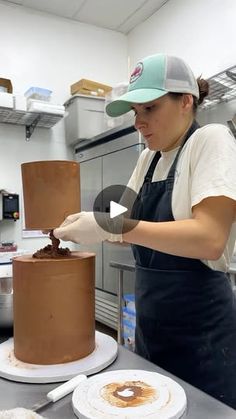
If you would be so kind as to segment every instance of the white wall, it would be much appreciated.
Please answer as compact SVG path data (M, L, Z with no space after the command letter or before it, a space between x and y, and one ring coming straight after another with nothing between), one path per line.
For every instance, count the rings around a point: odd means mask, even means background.
M0 2L0 37L1 41L0 58L0 77L11 78L15 93L23 94L31 86L45 87L53 90L52 102L63 104L70 96L70 85L82 78L86 78L112 85L127 79L127 40L125 36L119 33L75 22L34 11L13 5L6 5ZM54 128L49 130L36 128L29 142L25 141L25 127L10 125L0 124L0 189L4 189L21 194L21 180L20 165L24 162L38 160L63 159L73 159L72 150L65 145L64 124L61 120ZM22 239L22 221L1 221L0 226L0 241L9 240L15 240L20 248L35 250L45 245L48 239Z
M236 9L236 0L169 0L161 9L143 23L129 33L128 38L128 50L132 69L136 62L145 56L161 52L179 56L186 60L193 70L196 76L202 75L207 78L227 68L236 64L236 27L235 23Z

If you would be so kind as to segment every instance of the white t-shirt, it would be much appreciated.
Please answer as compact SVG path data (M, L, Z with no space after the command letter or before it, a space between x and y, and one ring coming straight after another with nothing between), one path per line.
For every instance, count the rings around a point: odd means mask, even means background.
M226 126L219 124L210 124L200 128L195 131L184 146L180 154L176 168L174 185L172 197L172 211L175 220L180 220L192 218L192 207L200 202L205 198L215 196L225 196L236 200L236 142L231 132ZM141 154L128 184L130 188L138 192L143 184L144 178L155 152L146 148ZM236 221L232 227L227 244L221 257L215 261L203 260L201 261L214 270L227 271L230 263L234 248L236 236ZM166 179L179 147L167 152L161 152L161 157L157 164L153 176L152 182Z

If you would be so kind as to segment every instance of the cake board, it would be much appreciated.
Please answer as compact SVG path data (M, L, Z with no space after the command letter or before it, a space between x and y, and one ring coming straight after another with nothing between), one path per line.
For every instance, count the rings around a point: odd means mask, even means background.
M101 373L89 378L77 386L73 393L72 400L73 409L76 416L82 419L110 419L114 418L125 419L180 419L186 409L187 403L187 399L184 389L172 379L158 373L141 370L118 370Z
M14 354L14 343L13 338L9 339L0 345L0 376L9 380L28 383L50 383L66 381L81 373L88 375L97 373L108 366L116 359L118 352L118 343L110 336L97 331L96 330L95 339L95 348L93 352L87 356L79 360L62 364L44 365L31 364L23 362L17 359Z

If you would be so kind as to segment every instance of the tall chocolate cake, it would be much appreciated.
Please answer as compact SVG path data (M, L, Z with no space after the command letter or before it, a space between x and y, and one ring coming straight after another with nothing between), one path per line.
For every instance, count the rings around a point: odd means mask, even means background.
M59 247L60 243L53 235L53 229L62 223L66 215L80 211L80 188L79 167L78 163L66 161L47 161L43 162L24 163L22 167L23 186L26 229L49 230L51 242L43 249L38 250L34 255L17 257L13 261L13 282L14 322L14 351L16 358L27 363L40 364L55 364L68 362L80 359L91 353L95 347L95 257L94 253L74 252Z

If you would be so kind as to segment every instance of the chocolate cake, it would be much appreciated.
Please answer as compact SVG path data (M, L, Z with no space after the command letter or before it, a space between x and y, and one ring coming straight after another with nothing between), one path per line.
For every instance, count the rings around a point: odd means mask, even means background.
M55 364L68 362L80 359L91 353L95 347L95 316L94 299L95 282L95 255L82 252L72 252L69 258L38 259L27 255L18 257L13 260L13 286L14 292L13 296L14 312L14 351L16 358L27 363L40 364Z
M53 229L61 224L68 214L80 212L80 191L79 164L75 162L63 161L46 161L40 162L23 163L22 170L25 217L25 226L27 230L50 230L50 238L52 243L37 251L31 256L16 257L13 261L13 298L14 320L14 353L16 358L27 363L40 364L54 364L70 362L83 358L90 354L95 349L95 254L82 252L72 252L67 248L59 247L60 241L53 236Z

